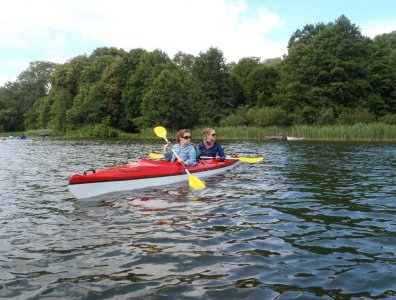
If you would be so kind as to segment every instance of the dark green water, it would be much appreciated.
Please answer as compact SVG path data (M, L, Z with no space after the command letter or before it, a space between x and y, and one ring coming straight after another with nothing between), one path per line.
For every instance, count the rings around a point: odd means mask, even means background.
M92 167L97 169L111 167L135 160L151 151L160 151L162 143L157 141L150 143L83 141L60 141L48 140L29 143L0 143L0 298L33 299L396 299L396 293L396 173L396 143L249 142L225 143L228 153L244 156L265 156L266 160L258 164L239 164L232 172L206 179L207 190L192 191L184 184L99 198L88 202L74 200L67 190L67 179L73 173L80 173Z

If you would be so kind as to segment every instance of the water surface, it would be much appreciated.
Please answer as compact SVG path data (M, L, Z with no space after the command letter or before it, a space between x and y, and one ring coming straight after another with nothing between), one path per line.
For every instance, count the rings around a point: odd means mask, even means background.
M93 168L98 169L111 167L136 160L150 152L162 150L160 142L131 142L42 140L29 143L0 143L0 298L31 299L336 299L396 299L396 190L395 185L396 143L274 142L224 142L228 153L243 156L265 156L265 161L258 164L242 163L228 173L205 179L207 190L191 191L187 183L95 198L88 201L78 201L66 190L69 175Z

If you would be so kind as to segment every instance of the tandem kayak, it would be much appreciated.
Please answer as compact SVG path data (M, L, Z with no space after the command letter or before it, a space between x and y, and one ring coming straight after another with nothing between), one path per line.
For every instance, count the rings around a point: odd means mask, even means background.
M72 195L78 199L88 198L105 194L116 192L127 191L164 185L168 185L184 181L188 182L188 176L182 165L176 162L160 161L143 158L138 161L117 167L97 171L93 170L86 171L82 174L75 174L70 177L69 182L69 189ZM200 178L214 175L225 171L237 165L239 161L234 159L228 159L221 161L214 159L208 160L198 160L196 165L192 167L188 167L189 172Z

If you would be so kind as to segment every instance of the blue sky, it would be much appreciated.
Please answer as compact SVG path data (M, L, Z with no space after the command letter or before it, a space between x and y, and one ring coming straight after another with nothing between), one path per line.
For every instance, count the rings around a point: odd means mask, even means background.
M264 59L281 56L286 53L287 42L293 32L307 24L326 23L335 21L342 13L359 27L363 34L372 38L377 34L386 33L396 30L396 0L390 0L110 0L15 0L2 3L0 14L0 86L9 81L14 81L19 74L27 68L30 62L38 60L62 63L78 55L89 54L98 47L117 47L128 51L135 48L143 48L147 50L161 49L171 57L179 50L188 53L196 55L212 46L217 47L222 50L228 62L237 61L242 57L255 56Z

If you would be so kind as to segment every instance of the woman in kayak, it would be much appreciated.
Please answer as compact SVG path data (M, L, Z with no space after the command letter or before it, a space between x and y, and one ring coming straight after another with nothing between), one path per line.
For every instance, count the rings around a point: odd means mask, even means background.
M203 132L204 138L203 142L198 145L199 155L199 156L208 157L218 157L221 159L219 160L224 160L226 156L224 150L224 149L216 140L216 135L217 137L215 130L212 128L205 128Z
M182 129L176 133L176 140L178 143L171 148L176 152L180 159L179 161L183 163L187 166L192 166L196 164L196 152L194 146L191 145L191 140L192 138L191 131L187 129ZM177 158L173 152L170 148L170 143L164 146L164 154L165 160L174 162Z

